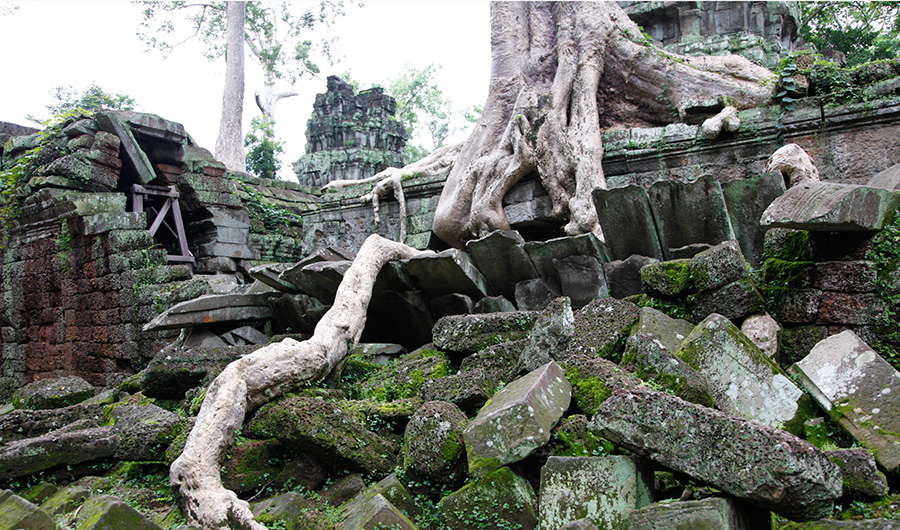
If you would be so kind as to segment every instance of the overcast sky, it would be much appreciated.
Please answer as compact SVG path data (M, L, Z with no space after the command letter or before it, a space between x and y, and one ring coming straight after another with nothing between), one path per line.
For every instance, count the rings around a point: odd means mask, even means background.
M135 34L141 19L140 8L123 1L14 1L18 9L0 17L0 48L3 52L0 92L0 121L31 125L26 116L49 117L45 106L53 102L50 90L59 85L72 85L79 93L94 82L108 92L124 92L135 99L139 111L150 112L183 124L198 144L213 151L218 128L225 60L210 62L202 56L202 43L187 42L164 59L157 51L147 51ZM336 23L340 62L330 69L323 66L321 79L304 80L296 87L301 95L281 101L277 106L278 135L286 140L286 166L303 154L306 124L316 93L325 91L325 76L349 71L365 86L402 72L406 64L421 68L432 62L440 66L438 82L457 109L483 104L487 95L490 64L489 7L486 0L415 1L375 0L358 7L355 2L345 1L347 15ZM263 81L251 68L253 61L248 55L244 112L246 134L250 118L258 112L252 97ZM0 0L0 8L10 3Z

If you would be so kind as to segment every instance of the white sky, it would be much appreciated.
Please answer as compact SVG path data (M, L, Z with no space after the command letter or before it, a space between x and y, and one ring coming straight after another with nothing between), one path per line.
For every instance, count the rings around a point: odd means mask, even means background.
M225 59L209 62L202 55L202 42L188 42L163 59L159 52L147 51L136 35L142 9L123 1L14 1L20 7L11 14L0 15L0 49L3 53L0 81L0 121L32 126L25 116L48 117L47 105L52 103L51 89L60 85L71 85L80 93L94 82L108 92L123 92L136 99L137 109L182 123L198 144L212 151L218 130ZM285 168L304 152L306 124L316 93L325 92L325 76L349 71L364 87L402 72L406 64L421 68L432 62L442 67L436 76L445 96L450 98L457 110L483 104L487 95L490 65L489 8L487 0L369 0L361 7L349 0L345 2L346 15L336 23L339 63L330 69L323 65L321 79L304 80L296 87L301 95L280 101L276 111L278 135L286 141ZM263 82L252 68L253 60L248 54L244 108L245 134L251 117L259 113L252 96ZM281 178L294 178L289 169L282 169Z

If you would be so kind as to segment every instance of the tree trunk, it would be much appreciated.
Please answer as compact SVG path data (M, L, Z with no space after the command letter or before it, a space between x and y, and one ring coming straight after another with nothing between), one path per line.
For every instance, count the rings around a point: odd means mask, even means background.
M207 530L266 530L264 526L255 521L248 504L222 485L220 466L247 412L273 399L287 389L308 381L315 381L327 375L346 355L350 346L357 342L364 328L367 309L378 272L389 261L412 257L423 252L372 234L366 241L340 284L332 308L322 317L310 339L300 342L288 338L261 348L246 356L231 363L220 373L209 387L193 428L188 437L183 452L170 468L170 482L189 523Z
M606 186L601 163L603 152L600 130L617 125L659 125L683 119L693 107L702 107L711 100L724 99L738 108L757 106L769 99L772 87L762 84L772 75L765 69L737 56L692 58L673 55L645 43L640 30L614 2L494 2L491 9L492 68L489 93L481 119L465 145L448 178L435 215L434 232L452 246L462 248L466 240L509 226L501 205L505 193L523 177L537 175L553 201L552 213L570 235L592 232L602 238L591 196L592 188Z
M229 170L245 172L246 168L243 146L242 121L244 89L244 46L245 2L230 1L226 3L226 70L220 127L215 149L216 158L224 163Z

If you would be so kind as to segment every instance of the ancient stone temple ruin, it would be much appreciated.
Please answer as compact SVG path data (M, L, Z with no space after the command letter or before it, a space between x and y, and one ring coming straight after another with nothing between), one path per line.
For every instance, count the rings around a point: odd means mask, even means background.
M338 179L361 179L377 173L390 166L399 167L404 165L402 154L406 139L406 132L401 124L393 119L397 103L379 87L361 91L355 95L352 86L336 76L329 76L327 80L327 91L316 96L313 113L307 124L306 135L307 139L306 152L293 166L300 183L312 187L319 187Z
M739 54L769 68L775 68L781 59L793 51L799 38L800 6L795 2L771 2L687 1L665 2L621 1L619 3L632 19L640 25L656 45L669 52L686 55L708 55Z
M400 153L404 131L387 126L394 103L376 91L356 95L336 77L316 100L317 116L309 123L310 168L327 159L338 163L304 174L308 185L259 179L227 170L179 124L148 113L98 111L65 115L43 131L0 123L0 236L0 528L101 530L107 528L179 529L276 528L443 530L895 529L900 476L900 199L900 60L843 68L791 54L793 82L770 80L797 100L789 107L776 101L739 111L718 100L684 107L683 120L662 126L628 124L601 132L606 187L592 188L590 197L603 234L567 235L539 175L527 174L501 196L509 229L492 230L453 249L432 234L436 207L452 169L439 163L415 165L349 184L321 189L332 178L372 177L377 168L338 149ZM639 13L781 38L773 26L789 22L778 3L653 3ZM384 174L403 189L372 207L373 188ZM709 124L730 114L740 125L710 132ZM199 521L209 498L220 522ZM401 211L406 211L407 245L399 245ZM854 89L840 92L828 81L838 75ZM222 457L195 450L216 445Z

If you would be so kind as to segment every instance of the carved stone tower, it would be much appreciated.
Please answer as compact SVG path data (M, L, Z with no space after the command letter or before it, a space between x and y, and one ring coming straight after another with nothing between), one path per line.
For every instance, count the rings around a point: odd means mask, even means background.
M374 88L354 94L352 86L336 76L328 76L327 81L327 92L316 96L313 113L307 124L307 137L306 154L293 164L293 168L301 184L313 187L320 187L334 180L343 179L355 180L368 177L390 166L401 167L403 163L402 153L407 137L404 127L394 119L396 103L392 97L384 94L382 88Z

